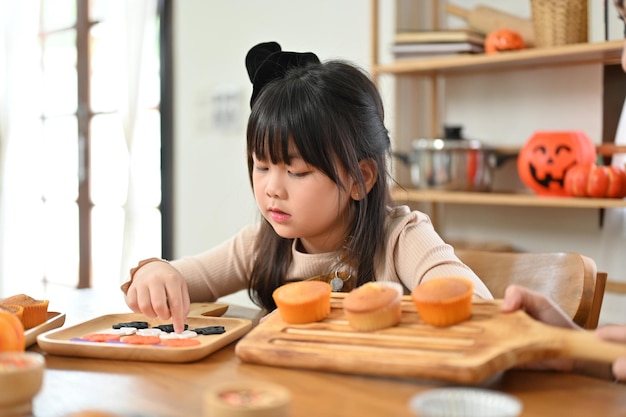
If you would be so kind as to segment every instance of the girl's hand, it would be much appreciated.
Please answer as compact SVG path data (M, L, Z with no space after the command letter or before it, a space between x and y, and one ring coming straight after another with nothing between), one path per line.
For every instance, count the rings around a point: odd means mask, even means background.
M145 264L135 272L132 283L129 288L126 295L126 303L134 312L143 314L150 318L158 317L163 320L172 319L172 323L177 334L184 331L184 324L190 308L190 301L188 289L185 281L181 274L167 262L156 261Z
M626 344L626 325L606 325L596 329L596 335L600 338L607 341L622 343ZM613 362L612 368L613 376L620 381L626 381L626 357L622 357Z

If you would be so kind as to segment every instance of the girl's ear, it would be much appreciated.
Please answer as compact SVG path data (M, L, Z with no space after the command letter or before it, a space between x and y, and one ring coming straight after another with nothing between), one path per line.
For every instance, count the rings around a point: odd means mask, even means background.
M364 193L359 184L355 182L352 187L351 194L351 198L356 201L363 199L369 192L373 187L377 181L378 171L377 165L375 161L371 159L365 159L358 162L364 179L365 192Z

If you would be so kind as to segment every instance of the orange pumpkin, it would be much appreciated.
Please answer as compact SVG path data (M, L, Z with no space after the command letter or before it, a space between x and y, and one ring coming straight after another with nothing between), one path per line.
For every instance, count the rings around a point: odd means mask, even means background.
M592 164L579 164L569 169L566 175L564 186L565 190L568 195L579 197L608 198L622 198L626 197L626 172L621 168L613 166L599 166Z
M485 53L492 54L502 51L518 50L526 48L523 38L518 32L508 29L501 29L489 33L485 39L484 46Z
M534 134L524 145L520 151L517 162L517 169L519 176L523 183L538 195L557 196L565 196L569 195L564 188L565 175L575 164L594 164L596 160L596 151L595 144L583 132L569 131L541 131Z
M0 352L25 351L25 341L24 328L20 320L13 314L4 311L0 311Z

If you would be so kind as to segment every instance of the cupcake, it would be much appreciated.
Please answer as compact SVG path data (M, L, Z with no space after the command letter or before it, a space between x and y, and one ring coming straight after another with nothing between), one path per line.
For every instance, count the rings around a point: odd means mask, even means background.
M330 303L331 287L328 283L320 281L300 281L286 284L276 289L273 293L273 297L283 321L292 324L301 324L319 321L325 318L330 312Z
M402 286L394 282L369 282L353 290L347 295L343 301L343 309L346 317L351 326L356 330L361 331L374 331L394 326L401 320L401 306Z
M4 311L12 314L16 316L20 321L23 325L23 310L24 310L22 306L13 304L0 304L0 311Z
M22 322L26 330L34 327L46 321L47 319L48 306L49 300L37 300L25 294L19 294L3 299L0 304L6 307L8 305L17 305L23 307L22 318Z
M416 287L411 293L411 297L421 318L425 323L440 327L444 327L453 325L468 319L471 315L472 304L473 286L472 282L467 279L460 277L446 277L430 280L425 282Z

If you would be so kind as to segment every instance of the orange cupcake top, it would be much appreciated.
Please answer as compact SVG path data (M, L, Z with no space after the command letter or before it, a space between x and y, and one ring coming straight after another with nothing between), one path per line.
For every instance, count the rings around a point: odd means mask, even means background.
M276 303L278 304L295 306L305 304L309 302L318 300L321 297L330 296L331 288L328 283L320 281L300 281L286 284L276 289L273 293L273 297Z
M17 294L4 299L0 301L0 303L5 304L23 305L21 306L29 305L38 304L42 303L42 300L37 300L25 294Z
M471 281L465 278L459 277L447 277L445 278L439 278L427 281L416 287L412 292L412 297L415 301L432 303L443 302L450 302L460 298L466 297L473 292L473 285Z
M294 324L303 324L318 321L323 319L329 314L331 309L330 302L331 288L330 284L320 281L300 281L286 284L276 289L273 293L273 297L283 321Z
M373 311L382 308L386 307L395 302L401 295L396 288L376 282L369 282L353 290L347 295L343 301L343 306L345 310L355 313L361 313Z

